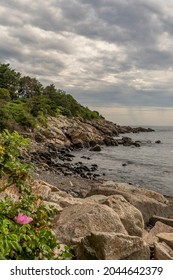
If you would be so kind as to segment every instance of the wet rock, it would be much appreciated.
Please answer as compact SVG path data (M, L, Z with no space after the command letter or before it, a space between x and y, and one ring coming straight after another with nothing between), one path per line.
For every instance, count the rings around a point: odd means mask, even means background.
M81 158L89 160L92 158L85 156L81 156Z
M97 152L101 151L101 147L98 145L95 146L90 148L90 151L97 151Z
M97 145L97 142L93 140L92 139L89 143L90 146L93 147Z
M155 143L160 144L162 143L160 142L162 141L158 140L156 141L155 142Z
M118 142L112 137L108 136L106 136L103 141L105 142L103 143L107 146L118 146Z
M141 146L141 142L140 141L136 141L132 144L136 147L140 147Z
M133 144L133 142L131 138L129 137L122 137L122 142L123 146L129 146Z

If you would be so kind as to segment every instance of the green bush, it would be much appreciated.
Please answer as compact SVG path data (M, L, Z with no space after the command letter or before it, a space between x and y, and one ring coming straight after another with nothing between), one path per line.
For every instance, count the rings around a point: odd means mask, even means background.
M52 207L47 208L43 203L40 196L33 194L29 181L33 169L30 164L22 163L19 157L21 156L23 149L28 148L29 139L25 139L16 132L10 134L6 129L0 136L0 179L6 178L6 181L0 191L1 192L8 192L8 188L12 185L17 187L19 191L19 198L13 201L8 197L0 201L0 259L9 260L50 259L62 259L71 257L70 247L67 247L60 255L56 256L54 251L59 244L53 231L52 230L52 221L57 210Z
M6 111L13 120L18 124L26 128L34 128L36 125L36 121L32 115L28 112L28 109L24 102L21 101L23 100L16 100L12 102L10 102L4 107L4 111Z

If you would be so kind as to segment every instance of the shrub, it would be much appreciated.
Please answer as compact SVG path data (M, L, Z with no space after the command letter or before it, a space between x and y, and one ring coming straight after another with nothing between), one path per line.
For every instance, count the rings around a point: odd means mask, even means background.
M56 256L54 251L59 244L53 231L52 230L52 220L57 210L51 207L48 208L44 205L40 196L33 194L32 189L29 183L33 168L28 164L21 162L20 157L24 148L28 148L29 139L25 139L16 132L10 134L6 129L0 136L0 179L2 179L5 175L6 181L0 191L1 192L8 192L8 188L12 185L18 188L19 192L19 197L15 202L8 197L0 201L0 259L8 260L9 259L21 260L36 259L55 259L71 257L70 248L68 247L58 256Z

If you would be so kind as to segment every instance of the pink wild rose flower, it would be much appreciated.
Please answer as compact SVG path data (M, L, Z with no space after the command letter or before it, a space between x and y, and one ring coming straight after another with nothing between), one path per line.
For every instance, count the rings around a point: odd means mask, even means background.
M33 219L32 218L22 214L23 213L18 213L18 215L16 221L18 224L24 225L29 223L33 221Z

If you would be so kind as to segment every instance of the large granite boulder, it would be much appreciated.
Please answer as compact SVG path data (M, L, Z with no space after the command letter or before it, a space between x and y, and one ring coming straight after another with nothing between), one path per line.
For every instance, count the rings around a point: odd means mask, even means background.
M144 227L144 223L142 215L140 211L131 204L121 195L112 195L107 197L103 195L94 195L84 199L85 202L94 203L104 204L108 206L112 209L118 214L120 219L123 224L129 235L139 236L141 237L143 233Z
M107 197L103 203L111 208L118 214L121 221L127 231L129 235L136 236L140 236L141 238L143 231L144 227L144 223L143 218L141 212L126 200L123 196L117 195L113 195L108 197Z
M169 206L169 202L163 195L153 191L146 189L133 186L130 185L125 183L117 183L110 181L108 181L99 186L95 186L91 188L87 195L87 196L98 195L103 195L107 196L114 195L121 195L131 204L135 207L142 213L145 224L148 224L149 221L152 216L155 215L167 216L168 217L172 215L172 210Z
M92 232L81 240L76 249L76 255L78 259L83 260L89 260L93 259L100 260L123 260L127 259L132 260L146 260L150 259L150 252L149 247L140 237L132 236L127 235L113 232Z
M128 234L119 217L117 213L112 209L106 205L102 205L95 203L84 203L82 204L72 205L68 207L63 209L63 210L54 224L54 229L56 233L57 238L63 243L70 244L75 243L77 239L79 240L88 235L93 231L102 232L112 232L117 233Z

